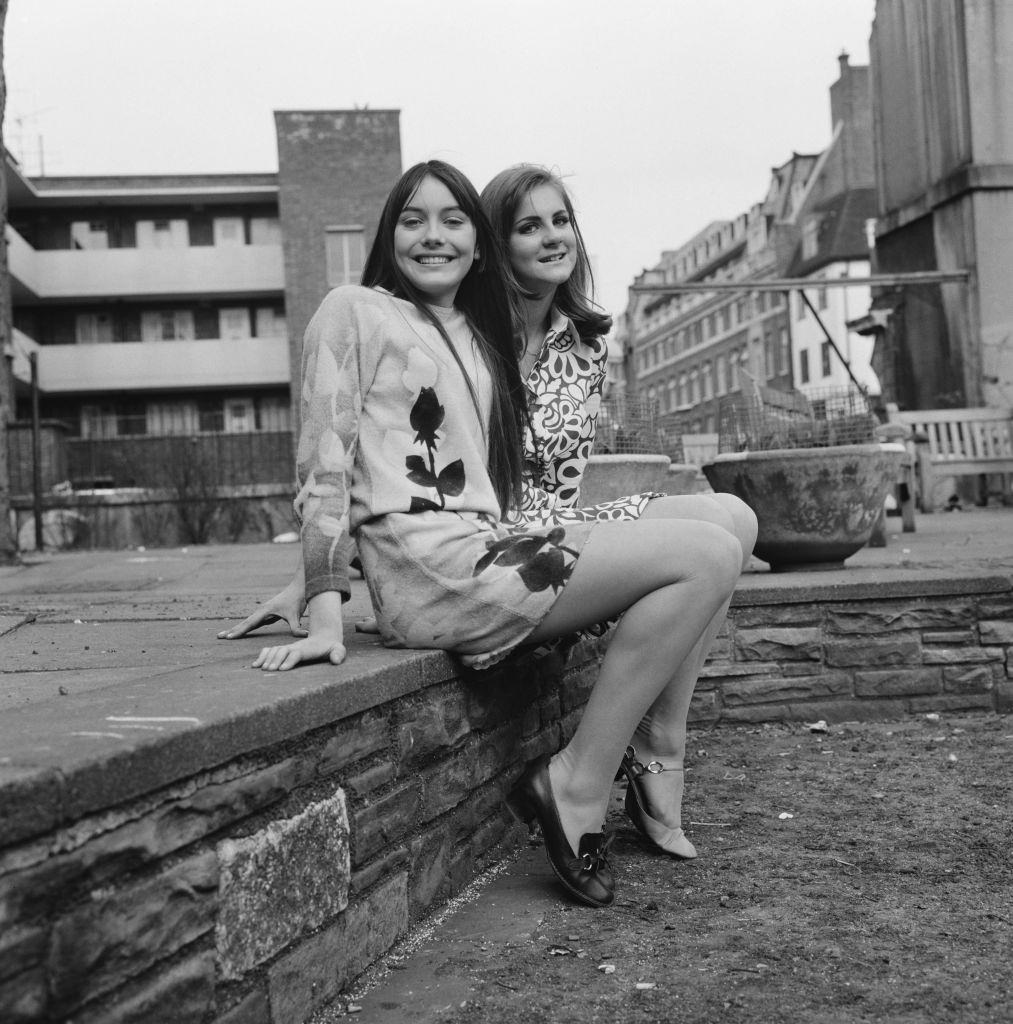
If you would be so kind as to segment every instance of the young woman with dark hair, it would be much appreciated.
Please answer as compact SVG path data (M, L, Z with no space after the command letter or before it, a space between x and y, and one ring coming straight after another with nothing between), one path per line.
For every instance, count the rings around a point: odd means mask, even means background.
M515 364L496 380L513 346L511 324L495 323L509 301L498 243L467 180L438 161L410 168L389 198L369 263L372 287L339 287L326 298L307 330L303 366L303 421L298 454L308 636L261 650L253 666L269 671L290 669L307 660L343 661L341 606L348 594L347 565L355 538L381 635L388 646L446 649L481 669L523 644L541 643L621 614L574 737L554 757L541 757L527 767L507 798L513 811L526 820L539 819L553 870L574 897L592 906L607 906L615 895L602 827L611 784L634 732L644 738L645 773L659 773L680 724L682 694L706 652L740 573L744 547L727 523L678 518L509 524L502 516L521 480L510 477L512 453L499 452L505 478L500 484L492 478L493 444L518 446L524 401ZM650 794L652 814L663 815L667 796Z

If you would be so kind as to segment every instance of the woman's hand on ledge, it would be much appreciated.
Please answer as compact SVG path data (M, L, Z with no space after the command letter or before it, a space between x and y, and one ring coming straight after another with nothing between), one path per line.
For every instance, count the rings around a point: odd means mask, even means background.
M341 595L334 591L325 591L314 596L308 603L309 621L309 631L308 636L293 643L263 648L252 666L267 671L283 671L291 669L304 662L326 660L336 665L344 661L346 650L343 640L342 605Z
M327 660L336 665L344 661L346 656L346 649L341 639L335 639L333 634L312 635L289 644L263 648L251 667L269 671L287 671L304 662Z
M218 639L237 639L245 636L260 627L282 620L288 624L293 636L304 638L308 636L308 632L300 623L306 605L303 573L301 565L291 582L280 592L256 608L254 612L236 626L222 631L217 634Z

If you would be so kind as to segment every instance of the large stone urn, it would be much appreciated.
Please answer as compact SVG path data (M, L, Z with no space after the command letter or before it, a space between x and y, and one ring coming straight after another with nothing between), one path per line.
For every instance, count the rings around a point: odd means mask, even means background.
M760 528L754 554L771 565L772 572L842 568L845 560L866 545L888 494L896 479L906 450L899 444L870 443L819 448L783 449L720 454L701 468L714 491L736 494L755 511Z

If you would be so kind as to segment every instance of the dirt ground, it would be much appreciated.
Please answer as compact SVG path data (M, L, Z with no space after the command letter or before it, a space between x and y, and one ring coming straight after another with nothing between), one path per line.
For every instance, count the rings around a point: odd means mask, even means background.
M480 944L446 970L466 971L472 980L470 998L445 1009L438 1020L460 1024L495 1022L790 1022L1013 1022L1013 805L1010 794L1013 718L985 715L972 717L922 716L901 722L834 725L825 735L798 724L691 732L684 820L701 856L694 862L676 862L648 851L622 815L614 815L619 888L615 907L598 912L554 901L532 933L502 947Z

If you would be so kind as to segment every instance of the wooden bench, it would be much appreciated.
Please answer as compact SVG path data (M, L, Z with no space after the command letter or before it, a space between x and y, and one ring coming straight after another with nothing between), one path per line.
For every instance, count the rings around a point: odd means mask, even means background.
M987 478L991 473L1004 475L1004 500L1010 496L1009 475L1013 473L1013 410L997 408L976 408L900 411L892 404L887 406L888 422L906 426L910 432L909 443L913 443L919 478L919 510L930 513L936 506L934 491L939 479L951 476L974 475L978 477L977 505L986 505L988 497Z

